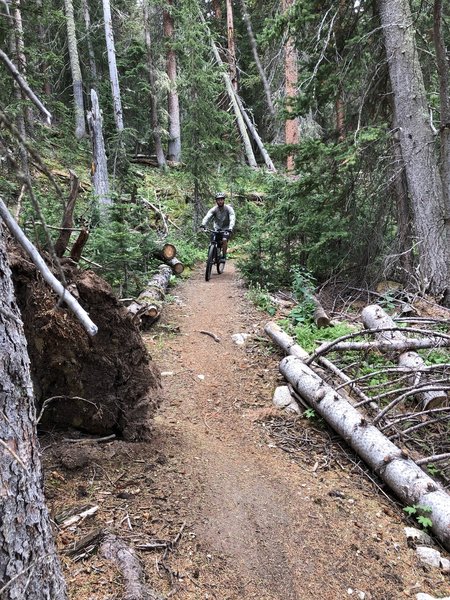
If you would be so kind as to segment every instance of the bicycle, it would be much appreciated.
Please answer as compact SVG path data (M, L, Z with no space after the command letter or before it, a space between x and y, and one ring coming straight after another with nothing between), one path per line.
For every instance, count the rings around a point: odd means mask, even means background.
M219 234L225 231L220 229L216 230L204 229L204 231L210 233L211 237L208 253L206 265L205 276L205 280L208 281L210 280L213 265L216 264L216 269L218 274L222 274L224 270L225 266L225 260L223 259L222 248L222 239L219 240Z

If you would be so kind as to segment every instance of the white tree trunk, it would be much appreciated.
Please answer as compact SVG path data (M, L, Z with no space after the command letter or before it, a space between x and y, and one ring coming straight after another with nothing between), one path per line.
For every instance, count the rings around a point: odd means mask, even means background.
M90 129L93 153L92 162L92 181L95 197L99 205L100 213L106 216L106 208L112 205L112 200L110 196L107 162L102 127L102 117L96 92L92 88L91 93L91 110L88 114L88 121Z
M98 78L97 69L91 36L91 21L88 0L82 0L82 7L85 24L86 32L86 36L91 76L92 87L97 88Z
M163 15L163 21L164 35L166 39L167 48L166 63L166 70L170 85L168 93L169 140L168 147L168 156L169 160L177 163L181 161L181 130L180 117L179 98L177 88L177 63L175 51L172 46L174 35L174 23L170 10L164 10ZM168 0L168 5L171 7L174 1Z
M450 551L450 496L433 480L375 427L367 423L364 417L339 394L299 359L289 355L280 362L280 371L296 390L358 454L396 494L407 505L419 505L431 507L432 530L444 546Z
M114 117L117 130L120 132L124 129L122 108L118 74L116 60L115 46L110 5L109 0L102 0L103 7L105 35L106 41L110 79L114 111Z
M415 234L419 244L420 274L425 285L434 295L443 296L449 291L450 272L446 234L445 229L442 185L435 152L435 140L430 126L428 106L419 58L419 53L415 43L413 19L408 0L378 0L397 121L399 128L400 141L413 214Z
M75 135L77 139L83 138L86 134L83 94L83 85L77 45L76 30L72 0L64 0L66 18L68 45L72 78L74 99L75 123Z

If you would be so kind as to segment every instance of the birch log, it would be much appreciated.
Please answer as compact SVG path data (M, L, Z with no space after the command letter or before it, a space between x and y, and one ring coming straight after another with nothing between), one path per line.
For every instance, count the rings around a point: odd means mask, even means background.
M370 305L363 310L361 316L365 327L371 329L385 329L395 327L395 323L385 311L379 305ZM418 372L425 367L425 363L419 354L411 350L400 353L398 360L398 365L411 370L410 385L418 384L423 376ZM424 392L419 392L415 395L424 409L434 408L443 405L447 400L447 395L445 391L426 391ZM408 342L408 338L398 331L383 332L376 334L377 340L383 342L383 346L387 347L388 352L390 344L394 346L398 343Z
M178 258L174 257L166 261L167 263L171 268L174 274L179 275L184 271L184 265Z
M172 271L170 267L166 265L161 265L158 272L151 278L143 292L139 295L137 299L132 302L128 308L128 313L133 321L144 328L150 326L153 322L159 318L162 306Z
M431 508L432 531L445 547L450 551L450 497L439 484L433 480L403 452L376 428L368 423L357 410L298 358L293 356L287 356L280 362L280 371L291 384L300 396L305 399L356 452L396 494L407 505L423 505Z

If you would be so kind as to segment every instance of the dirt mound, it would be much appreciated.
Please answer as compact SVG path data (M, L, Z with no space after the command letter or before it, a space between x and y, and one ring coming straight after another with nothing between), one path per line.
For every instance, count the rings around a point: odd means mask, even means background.
M43 426L73 427L90 433L102 435L116 433L128 440L149 439L151 430L151 419L161 400L160 376L143 343L139 332L127 316L125 310L116 299L109 285L92 272L84 271L73 265L64 265L65 278L98 328L97 336L90 338L68 308L58 307L57 297L28 260L15 249L10 255L17 298L22 314L31 364L31 369L38 409L45 405L41 420Z

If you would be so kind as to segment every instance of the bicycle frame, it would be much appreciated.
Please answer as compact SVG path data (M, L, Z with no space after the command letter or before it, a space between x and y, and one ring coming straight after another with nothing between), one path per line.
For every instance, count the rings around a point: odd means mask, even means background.
M223 273L224 267L224 263L222 260L222 240L218 240L219 235L218 234L222 233L222 230L205 230L210 233L210 243L208 251L208 255L206 264L205 279L208 282L211 276L212 267L215 263L218 275Z

